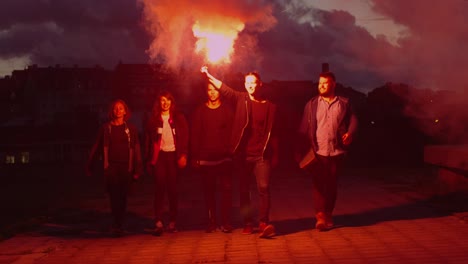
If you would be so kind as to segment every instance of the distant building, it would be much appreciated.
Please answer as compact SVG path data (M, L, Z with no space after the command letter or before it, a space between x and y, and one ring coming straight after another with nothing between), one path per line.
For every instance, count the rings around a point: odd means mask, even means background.
M58 161L73 160L82 155L75 152L78 147L82 153L85 141L90 135L95 133L97 123L106 117L110 94L110 82L111 72L98 66L90 68L68 67L57 66L44 68L33 65L23 70L16 70L0 83L0 93L9 94L8 100L2 100L0 107L8 110L8 114L0 123L4 136L0 137L0 159L5 163L53 162Z

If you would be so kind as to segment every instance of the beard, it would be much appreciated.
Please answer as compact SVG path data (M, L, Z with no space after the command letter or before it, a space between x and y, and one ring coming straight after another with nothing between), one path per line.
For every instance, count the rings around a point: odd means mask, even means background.
M324 91L323 91L319 89L318 92L319 90L319 95L325 97L330 97L334 95L334 90L332 89L328 89Z

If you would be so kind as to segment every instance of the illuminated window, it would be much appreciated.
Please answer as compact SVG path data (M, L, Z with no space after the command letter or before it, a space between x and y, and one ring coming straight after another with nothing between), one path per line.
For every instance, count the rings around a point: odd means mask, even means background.
M29 152L22 152L21 155L21 163L25 164L29 163Z
M6 164L14 164L15 162L15 156L13 155L6 155L6 161L5 159Z

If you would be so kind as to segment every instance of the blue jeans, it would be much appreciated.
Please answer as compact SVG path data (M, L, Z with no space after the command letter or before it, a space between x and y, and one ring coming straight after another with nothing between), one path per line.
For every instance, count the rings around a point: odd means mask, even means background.
M266 223L269 221L270 201L270 196L269 183L271 171L271 162L262 158L255 159L245 159L241 161L240 168L239 183L241 215L243 216L245 224L253 224L253 210L251 204L250 184L252 175L255 176L259 198L259 220Z

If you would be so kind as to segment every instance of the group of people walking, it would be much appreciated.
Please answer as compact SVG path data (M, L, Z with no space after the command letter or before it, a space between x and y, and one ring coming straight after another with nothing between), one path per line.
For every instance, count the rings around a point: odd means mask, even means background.
M239 184L240 213L243 221L242 234L253 234L256 229L261 239L275 236L276 231L270 220L270 183L271 171L278 163L278 129L280 124L276 116L277 106L266 98L260 75L255 72L246 73L244 81L245 93L235 90L213 76L205 65L200 71L206 78L206 102L196 108L191 117L190 128L186 118L176 107L174 96L169 91L161 91L155 101L150 118L145 126L144 139L140 146L137 128L128 121L131 112L125 102L119 99L111 103L108 122L102 125L89 155L88 166L100 149L102 153L104 173L113 219L111 230L114 234L122 234L126 209L127 193L131 183L142 175L145 167L148 174L154 176L154 235L160 235L166 232L177 232L178 194L178 173L190 163L192 167L201 177L206 206L207 227L205 232L214 232L219 229L227 234L234 230L231 220L233 175L232 170L236 168L235 178ZM305 107L302 121L298 133L305 140L298 145L307 147L304 152L306 157L301 162L301 167L310 172L313 179L312 194L316 217L316 228L321 231L333 228L332 215L336 199L337 179L341 169L347 146L351 143L357 127L356 118L347 99L335 94L335 76L330 71L320 74L318 87L319 95L311 99ZM255 212L251 202L250 184L255 177L259 199L258 222L254 218ZM169 204L169 219L163 219L166 192ZM216 194L219 187L220 197L220 220L218 216ZM292 133L291 146L296 145L298 137Z

